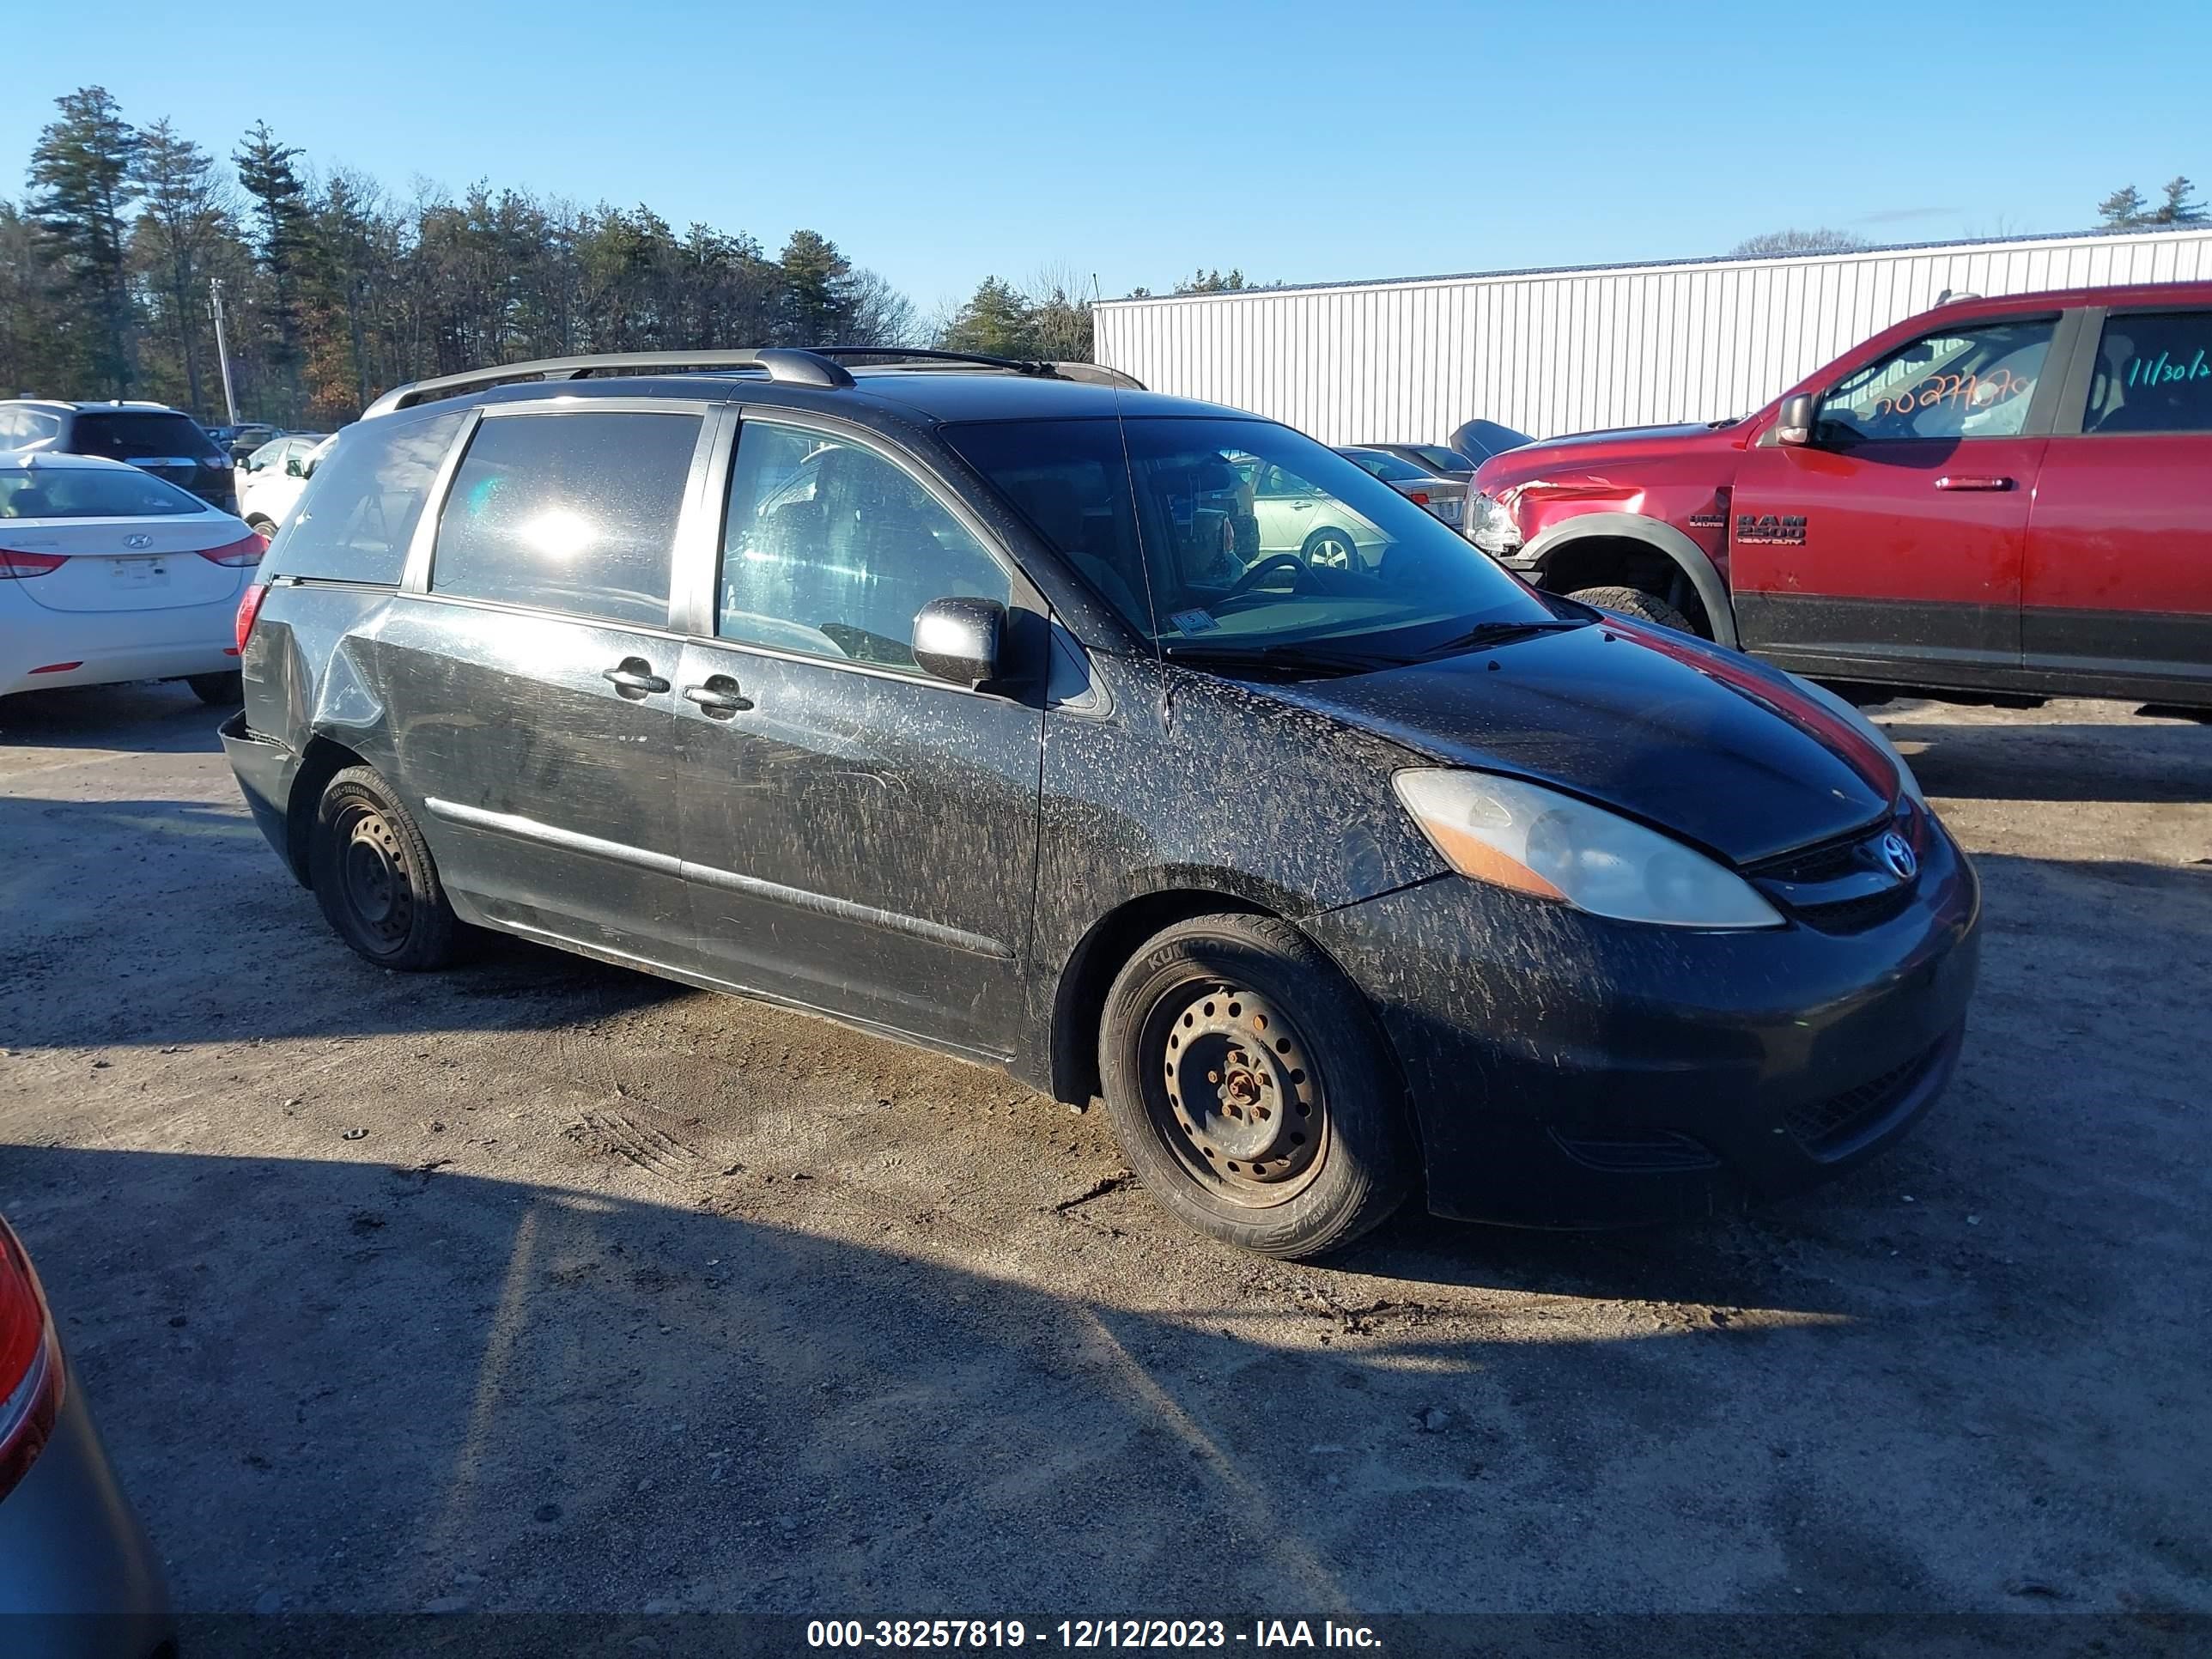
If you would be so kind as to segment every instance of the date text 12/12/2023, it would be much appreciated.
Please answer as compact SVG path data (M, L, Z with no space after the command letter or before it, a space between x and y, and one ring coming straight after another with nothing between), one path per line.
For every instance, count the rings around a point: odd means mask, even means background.
M1160 1649L1347 1649L1376 1651L1382 1644L1372 1627L1328 1620L1257 1620L1243 1626L1219 1620L1099 1618L1031 1623L1018 1620L815 1620L806 1623L806 1641L810 1649L920 1649L926 1650L1054 1648L1073 1650Z

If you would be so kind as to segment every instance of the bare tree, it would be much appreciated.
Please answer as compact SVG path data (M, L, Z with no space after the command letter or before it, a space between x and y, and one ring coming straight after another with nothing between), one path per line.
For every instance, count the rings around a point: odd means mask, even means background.
M1865 239L1846 231L1823 228L1806 229L1794 228L1755 235L1735 245L1726 257L1738 258L1802 256L1857 252L1871 246Z

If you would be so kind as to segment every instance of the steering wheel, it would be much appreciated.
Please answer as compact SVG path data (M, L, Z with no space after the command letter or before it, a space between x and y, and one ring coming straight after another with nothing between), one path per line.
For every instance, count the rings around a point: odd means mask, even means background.
M1252 566L1231 585L1224 598L1238 597L1260 586L1263 578L1279 569L1286 568L1292 572L1291 591L1296 592L1304 586L1305 575L1310 568L1297 554L1279 553L1264 557Z

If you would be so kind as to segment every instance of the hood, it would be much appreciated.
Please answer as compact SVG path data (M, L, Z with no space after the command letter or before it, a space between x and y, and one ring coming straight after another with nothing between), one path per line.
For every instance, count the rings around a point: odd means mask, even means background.
M1372 675L1279 688L1279 695L1334 715L1440 762L1508 775L1559 788L1669 831L1741 866L1865 828L1892 810L1898 781L1893 766L1877 747L1778 673L1686 636L1609 622Z
M1587 474L1617 462L1642 463L1656 457L1706 449L1724 450L1739 447L1756 428L1755 416L1717 425L1708 422L1677 423L1604 429L1536 441L1493 456L1478 469L1473 488L1491 494L1554 474Z

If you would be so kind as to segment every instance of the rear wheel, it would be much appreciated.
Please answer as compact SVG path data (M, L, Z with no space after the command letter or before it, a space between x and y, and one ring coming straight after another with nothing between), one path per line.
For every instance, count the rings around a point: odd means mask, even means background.
M1567 597L1583 604L1617 611L1621 614L1695 635L1698 631L1683 612L1666 600L1640 589L1623 586L1589 587L1571 592Z
M186 679L187 685L202 702L215 706L228 706L241 703L243 696L241 674L236 671L189 676Z
M1345 1245L1379 1224L1401 1202L1412 1182L1400 1083L1358 993L1297 930L1273 918L1227 913L1194 919L1164 931L1121 971L1107 995L1099 1041L1102 1086L1119 1139L1133 1170L1162 1206L1192 1227L1246 1249L1283 1258L1309 1258Z
M344 941L366 959L387 969L416 971L439 968L452 958L458 925L418 827L374 769L359 765L341 770L330 780L321 797L309 847L312 884L326 917Z

